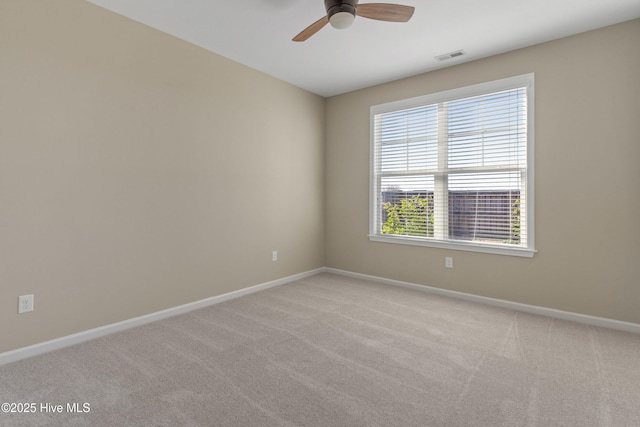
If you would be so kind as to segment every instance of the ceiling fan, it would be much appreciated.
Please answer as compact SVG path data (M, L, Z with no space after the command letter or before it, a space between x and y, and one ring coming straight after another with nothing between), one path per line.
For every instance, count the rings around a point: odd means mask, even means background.
M413 15L415 8L411 6L407 6L398 4L382 3L374 3L358 4L358 0L324 0L327 15L310 25L292 39L292 41L299 42L305 41L321 29L329 22L333 28L344 29L349 27L353 22L356 16L360 16L371 19L383 21L396 22L407 22Z

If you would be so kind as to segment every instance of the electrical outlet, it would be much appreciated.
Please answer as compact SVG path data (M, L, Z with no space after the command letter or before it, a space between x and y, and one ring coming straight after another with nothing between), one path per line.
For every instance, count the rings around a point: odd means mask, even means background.
M448 268L453 268L453 258L451 257L445 257L445 267Z
M278 255L277 251L273 251L272 254L272 261L277 261L278 257Z
M19 314L33 311L34 309L34 297L33 293L28 295L23 295L19 296L18 301L18 312Z

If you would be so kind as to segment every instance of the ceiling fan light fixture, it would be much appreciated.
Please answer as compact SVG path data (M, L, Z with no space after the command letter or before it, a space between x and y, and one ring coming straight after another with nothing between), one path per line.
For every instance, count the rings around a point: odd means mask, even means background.
M408 22L412 16L415 9L413 6L408 6L399 4L383 3L366 3L359 6L357 0L324 0L326 15L310 25L292 39L295 42L303 42L323 28L328 24L337 29L344 29L350 27L357 16L379 21L396 22Z
M343 11L334 14L328 19L332 27L338 29L345 29L351 26L355 19L355 15L349 12Z

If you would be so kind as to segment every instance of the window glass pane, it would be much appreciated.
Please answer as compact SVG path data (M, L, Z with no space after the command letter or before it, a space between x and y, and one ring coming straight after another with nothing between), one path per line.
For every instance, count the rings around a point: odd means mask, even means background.
M453 240L465 240L477 243L520 244L521 223L520 212L520 190L478 190L476 191L449 191L448 197L449 211L449 238Z
M520 172L492 173L458 174L449 176L448 197L448 212L449 238L455 240L467 240L475 242L518 244L520 240L520 192L522 181Z
M455 101L448 102L448 168L470 168L512 166L516 164L526 164L526 122L525 93L523 88Z
M433 201L434 176L406 176L404 177L391 177L382 179L382 188L380 206L381 234L387 234L425 237L433 237L433 224L434 220Z
M413 171L433 169L437 166L437 106L426 106L423 107L380 115L376 117L380 150L381 171L385 172L400 171Z

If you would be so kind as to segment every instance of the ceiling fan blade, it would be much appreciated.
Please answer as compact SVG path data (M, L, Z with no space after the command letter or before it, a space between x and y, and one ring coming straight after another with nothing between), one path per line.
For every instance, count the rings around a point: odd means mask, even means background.
M367 3L365 4L359 4L356 11L357 15L367 18L377 20L395 22L407 22L412 17L415 7L396 4L382 3Z
M328 17L324 15L324 17L315 22L306 28L292 39L292 41L299 42L305 41L312 36L321 29L327 24L329 23Z

